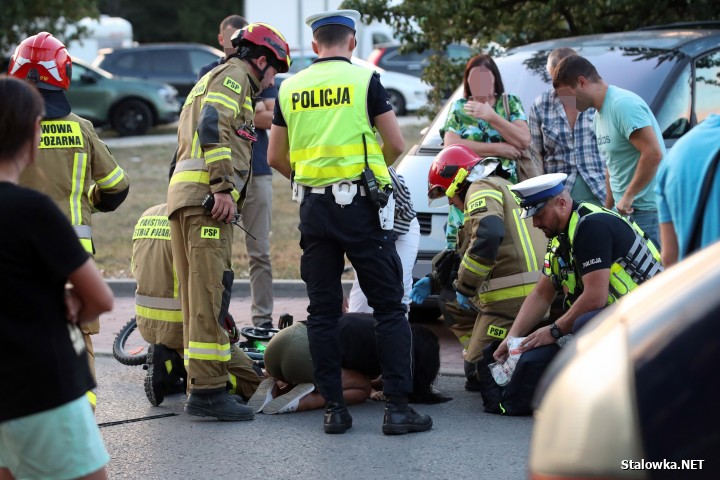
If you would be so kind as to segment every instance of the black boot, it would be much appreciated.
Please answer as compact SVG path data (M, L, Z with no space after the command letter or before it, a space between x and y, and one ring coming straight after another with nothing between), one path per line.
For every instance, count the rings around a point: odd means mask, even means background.
M166 347L161 344L155 344L148 347L147 366L147 373L144 382L144 387L147 398L153 406L159 406L164 399L165 395L176 393L181 393L185 391L184 379L186 375L182 357L174 350Z
M324 432L330 434L340 434L345 433L346 430L352 427L352 418L348 411L346 404L343 402L338 402L328 401L326 404L324 419Z
M387 400L382 430L385 435L399 435L408 433L421 432L431 430L433 423L430 416L417 413L414 409L409 406L406 397L392 397Z
M478 364L474 362L470 362L464 361L464 368L466 380L464 388L468 391L474 392L478 392L482 389L478 377Z
M239 404L236 399L223 389L213 389L208 391L198 390L191 391L184 408L185 412L191 415L200 416L211 416L223 421L237 421L250 420L254 418L254 410L246 405Z

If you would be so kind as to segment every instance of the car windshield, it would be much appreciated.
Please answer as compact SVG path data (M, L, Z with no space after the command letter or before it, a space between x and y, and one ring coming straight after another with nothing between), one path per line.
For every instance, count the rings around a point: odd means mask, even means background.
M673 51L656 49L597 46L589 46L576 49L578 53L591 61L605 82L638 93L652 108L657 109L654 101L670 72L682 58L682 54ZM551 88L551 81L546 71L546 60L550 50L530 50L518 49L496 59L506 91L511 94L519 96L527 115L534 100L543 92ZM433 121L421 142L421 147L437 150L442 146L439 130L444 124L452 104L462 96L462 85L454 93Z

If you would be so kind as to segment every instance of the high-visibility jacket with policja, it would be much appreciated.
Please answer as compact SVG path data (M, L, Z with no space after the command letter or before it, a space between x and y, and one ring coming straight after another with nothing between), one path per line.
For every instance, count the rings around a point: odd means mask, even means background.
M316 63L284 81L280 89L278 99L288 132L290 166L294 173L294 181L299 184L316 187L329 185L344 180L358 180L365 165L365 157L381 186L387 185L391 182L383 154L368 116L367 102L369 85L374 72L342 60L329 60Z
M455 285L456 290L465 295L471 297L477 294L481 305L499 301L524 297L530 293L540 276L541 263L547 241L541 231L532 227L531 219L519 218L522 212L508 187L512 185L509 181L498 176L492 175L484 179L473 182L468 189L465 199L465 221L458 234L458 252L462 255Z
M135 303L136 320L140 331L145 340L153 344L162 344L170 348L179 349L183 347L183 321L177 276L173 266L170 238L170 229L166 203L146 209L138 221L133 232L133 252L131 269L137 285Z
M260 91L260 84L243 61L233 57L209 72L200 79L189 94L183 106L179 120L177 161L168 190L168 216L181 207L200 206L208 193L231 193L241 207L244 192L251 173L252 141L246 136L237 132L252 131L254 115L252 98Z
M584 289L579 269L574 256L574 238L581 223L594 215L611 215L626 224L634 233L634 241L628 252L614 261L610 268L610 279L608 299L606 305L610 305L663 270L660 253L656 247L635 222L631 222L613 211L588 203L579 203L571 215L566 233L552 239L548 245L542 272L551 279L556 289L564 291L567 303L572 304L582 293Z
M20 185L41 191L52 198L70 221L86 251L93 254L91 212L96 211L113 211L126 199L129 188L129 177L117 163L108 148L97 136L90 122L72 113L62 118L42 121L40 148L36 161L25 169L20 179Z

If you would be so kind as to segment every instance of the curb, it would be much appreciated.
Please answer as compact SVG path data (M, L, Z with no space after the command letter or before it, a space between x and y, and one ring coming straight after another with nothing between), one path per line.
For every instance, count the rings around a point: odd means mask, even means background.
M273 297L307 297L307 289L304 281L300 280L295 280L279 279L273 281ZM115 297L135 297L136 281L129 279L112 279L107 281ZM237 298L250 296L250 284L249 280L237 280L233 282L232 297ZM343 280L342 285L345 292L348 295L352 285L352 281Z

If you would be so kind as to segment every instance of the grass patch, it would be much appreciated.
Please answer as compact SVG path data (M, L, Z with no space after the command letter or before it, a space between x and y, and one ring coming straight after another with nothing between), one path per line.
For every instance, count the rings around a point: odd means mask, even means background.
M94 214L92 221L96 254L95 259L106 278L131 278L130 263L132 252L132 236L135 223L145 209L166 201L169 165L176 146L174 143L154 146L112 148L115 159L129 175L131 184L129 197L115 212ZM290 182L279 174L273 173L273 205L272 228L270 238L273 275L276 279L300 279L299 268L301 251L299 247L298 204L291 201ZM249 277L247 253L244 244L244 233L236 227L233 248L232 264L237 279ZM408 148L419 141L421 126L408 126L402 128Z

